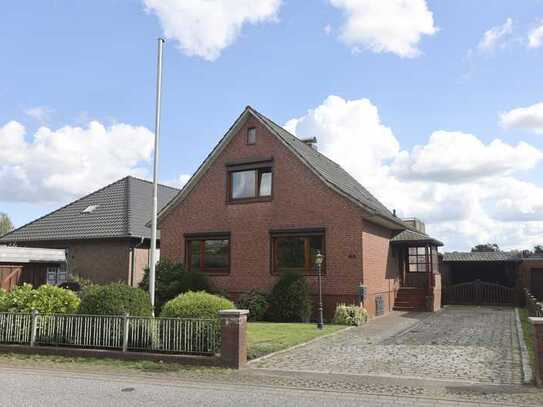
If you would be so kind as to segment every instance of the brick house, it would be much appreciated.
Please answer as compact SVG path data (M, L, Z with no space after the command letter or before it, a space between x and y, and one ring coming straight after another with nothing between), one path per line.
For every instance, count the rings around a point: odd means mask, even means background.
M152 212L152 183L134 177L128 176L77 200L53 212L16 229L0 238L0 244L14 245L35 248L66 249L69 273L99 283L122 281L135 286L140 282L149 261L150 229L145 225ZM179 190L160 184L158 198L159 208L163 207ZM48 279L45 273L40 273L33 276L22 274L20 282L32 282L35 286L48 282L53 283L53 279ZM66 273L61 273L54 283L59 285L66 277Z
M363 302L371 317L391 311L397 299L397 307L403 309L434 309L440 307L437 247L442 244L425 234L421 222L406 223L393 214L341 167L316 150L314 140L301 140L248 106L208 156L182 190L159 213L162 256L173 261L183 262L188 270L207 273L215 286L226 291L232 299L254 288L270 290L283 270L294 270L305 273L316 293L316 276L314 270L314 257L318 249L325 256L323 286L326 314L330 316L338 302L360 303L360 284L367 286L367 294Z

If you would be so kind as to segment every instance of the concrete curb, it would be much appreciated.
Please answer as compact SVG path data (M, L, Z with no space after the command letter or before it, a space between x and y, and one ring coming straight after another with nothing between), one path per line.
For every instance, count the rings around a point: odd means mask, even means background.
M249 368L253 364L269 358L273 356L287 352L292 350L309 344L338 334L344 332L348 331L355 328L359 328L359 326L349 326L345 328L322 336L317 337L305 342L300 343L291 347L286 348L278 351L267 354L255 359L249 360L247 364Z
M515 308L515 316L517 336L519 344L521 365L522 366L523 380L523 384L531 384L533 381L533 372L529 362L529 356L528 351L524 337L522 326L520 319L518 308Z

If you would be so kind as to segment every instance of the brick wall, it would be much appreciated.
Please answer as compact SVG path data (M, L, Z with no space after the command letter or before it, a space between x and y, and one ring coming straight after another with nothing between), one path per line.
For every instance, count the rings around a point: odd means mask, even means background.
M368 288L368 296L364 303L370 317L374 317L376 312L375 301L377 296L382 296L385 304L385 313L392 311L393 306L396 293L399 288L399 251L392 249L390 245L391 231L382 227L369 222L364 222L364 229L362 233L363 269L363 277L364 283Z
M119 239L88 239L90 240L67 241L46 241L28 242L20 243L19 246L65 249L69 249L69 263L71 275L77 275L97 283L128 281L129 263L129 240Z
M269 231L275 229L309 228L324 227L326 231L325 241L326 251L326 275L323 280L323 293L327 297L326 304L329 312L333 302L344 300L350 302L356 298L356 289L362 281L362 211L352 203L330 189L256 120L250 119L217 158L185 200L170 211L161 221L161 255L173 261L184 261L185 244L183 234L188 233L231 232L231 273L226 276L211 276L211 281L216 287L227 291L234 297L253 288L270 289L278 278L270 274L270 244ZM270 157L274 159L273 178L273 201L267 202L240 204L226 204L226 163L250 157ZM391 234L378 226L367 232L366 267L370 290L374 293L379 291L390 292L397 282L391 273L392 263L388 253L388 239ZM246 132L248 127L257 127L257 144L246 145ZM316 277L308 277L316 293Z

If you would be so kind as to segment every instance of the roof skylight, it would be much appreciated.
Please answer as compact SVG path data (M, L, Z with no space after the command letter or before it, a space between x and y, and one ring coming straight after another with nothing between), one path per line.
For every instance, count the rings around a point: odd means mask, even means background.
M90 205L87 207L80 213L85 214L86 214L94 212L99 206L100 205Z

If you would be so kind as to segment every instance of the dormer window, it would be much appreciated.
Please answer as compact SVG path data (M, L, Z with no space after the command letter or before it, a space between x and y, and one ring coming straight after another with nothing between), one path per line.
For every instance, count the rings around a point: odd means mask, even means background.
M256 128L252 127L247 129L247 144L250 145L256 144Z
M80 213L84 214L88 214L93 212L100 206L98 205L89 205Z

